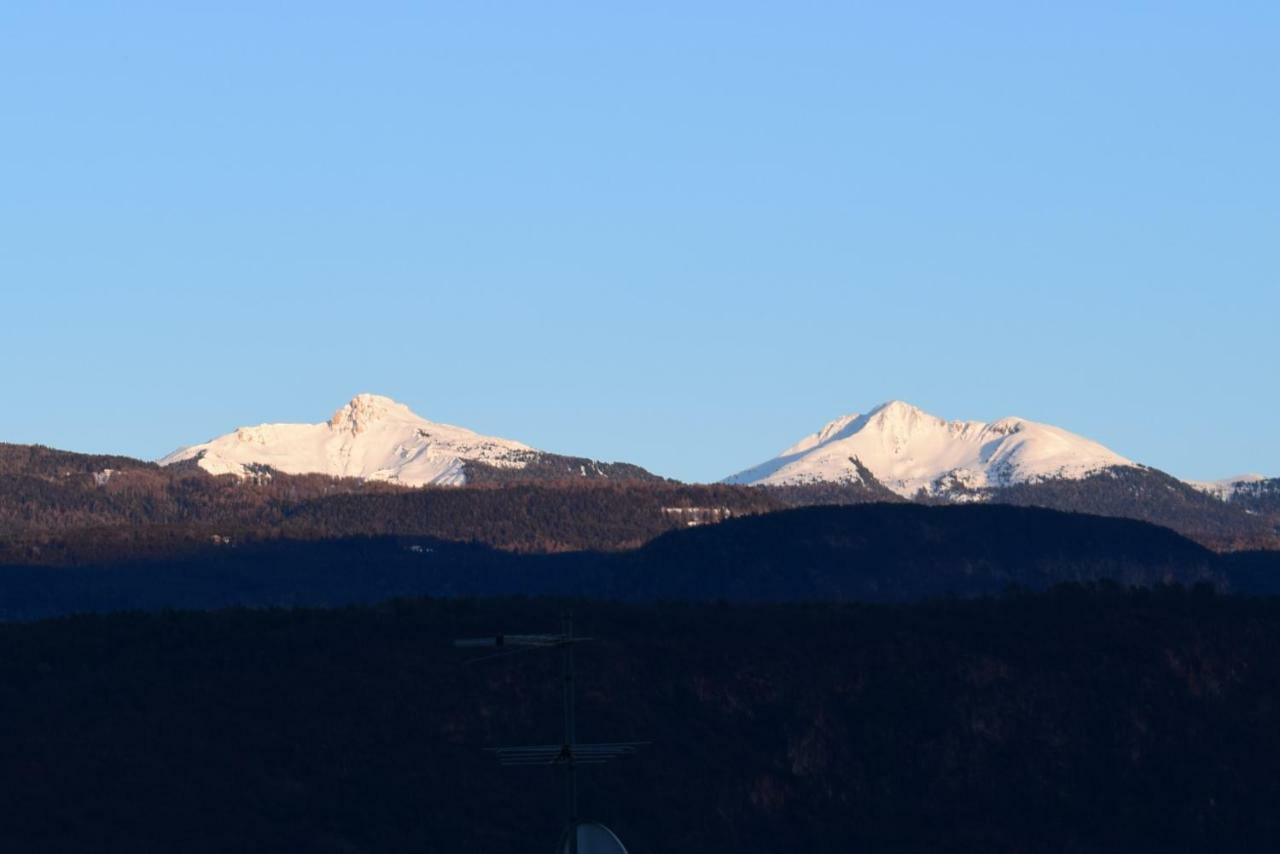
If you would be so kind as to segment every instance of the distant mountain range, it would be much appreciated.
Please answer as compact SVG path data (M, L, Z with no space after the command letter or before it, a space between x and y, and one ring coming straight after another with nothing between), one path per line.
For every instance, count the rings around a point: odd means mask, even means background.
M579 548L630 548L673 528L797 506L884 502L1013 504L1135 519L1163 525L1218 551L1280 547L1280 479L1242 477L1212 484L1184 482L1058 427L1010 417L992 423L947 421L899 401L836 419L773 458L714 485L686 485L657 477L639 466L550 453L522 443L424 419L390 398L362 393L322 423L246 426L209 441L180 449L154 464L121 457L82 455L31 446L0 446L0 537L19 537L0 547L16 556L43 542L47 559L53 533L132 526L131 540L194 536L190 531L259 532L269 529L292 536L345 536L375 533L473 539L503 548L558 551ZM612 490L581 494L564 487L606 485ZM519 491L456 489L492 485L521 486Z
M994 422L948 421L901 401L889 401L865 413L840 416L771 459L724 479L724 483L776 487L812 486L819 484L881 486L904 498L974 498L987 490L1058 480L1080 480L1110 469L1146 468L1096 442L1058 427L1011 416ZM389 397L360 393L323 423L270 423L241 427L206 442L181 448L158 461L161 467L191 460L210 474L244 477L269 469L289 474L317 474L414 486L433 485L457 486L481 481L538 479L549 474L562 477L657 479L638 466L549 453L511 439L483 435L461 427L430 421ZM1186 481L1187 485L1226 501L1243 486L1267 481L1261 475L1244 475L1212 482Z

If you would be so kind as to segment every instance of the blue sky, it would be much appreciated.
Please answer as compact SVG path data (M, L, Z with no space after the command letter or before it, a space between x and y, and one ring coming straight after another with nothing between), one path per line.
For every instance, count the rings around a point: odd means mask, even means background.
M986 420L1012 414L1055 423L1181 476L1214 477L1254 470L1280 476L1277 321L1280 310L1280 3L484 3L103 3L87 1L0 6L0 439L152 457L249 422L323 419L359 390L392 395L428 417L570 453L631 461L682 479L712 480L759 461L835 416L899 397L946 417Z

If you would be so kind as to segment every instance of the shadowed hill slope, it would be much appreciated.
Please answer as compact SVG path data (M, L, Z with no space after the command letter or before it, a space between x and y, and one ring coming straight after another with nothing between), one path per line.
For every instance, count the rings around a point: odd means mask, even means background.
M621 561L635 564L634 574L648 578L646 567L660 567L674 587L664 587L661 594L698 598L696 591L715 590L724 597L749 599L857 599L867 601L899 601L929 596L993 594L1011 585L1040 589L1059 583L1107 578L1124 584L1147 585L1169 582L1221 581L1211 552L1162 527L1127 520L998 505L933 507L910 504L873 504L856 506L808 508L725 522L721 525L663 536Z
M469 663L449 640L501 631L554 630L564 607L575 608L579 630L598 639L579 650L579 734L585 740L649 740L634 758L586 770L583 814L611 825L632 851L773 854L780 851L1011 854L1015 852L1273 851L1279 833L1280 603L1166 589L1129 594L1103 589L911 606L608 605L536 600L400 602L369 610L93 616L0 628L0 799L5 805L0 842L5 851L221 854L225 852L550 852L558 831L560 793L554 768L500 769L484 748L554 740L559 725L558 661L536 654Z
M1163 528L1138 522L997 505L938 507L898 504L809 508L731 519L721 524L673 531L634 551L522 555L471 544L416 537L366 537L303 541L279 539L193 545L188 552L154 559L59 566L0 566L0 618L25 619L80 611L223 607L231 605L332 605L379 601L399 595L467 596L562 595L611 600L844 601L899 602L934 597L992 595L1013 587L1037 590L1061 583L1106 579L1128 585L1208 582L1224 590L1263 592L1279 589L1280 556L1273 552L1219 556Z

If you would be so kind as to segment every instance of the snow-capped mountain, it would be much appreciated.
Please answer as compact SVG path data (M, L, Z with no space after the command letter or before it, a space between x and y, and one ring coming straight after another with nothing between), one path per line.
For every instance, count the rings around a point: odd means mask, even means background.
M865 414L843 415L766 462L727 478L725 482L764 485L799 485L821 483L857 483L862 480L855 459L882 484L902 496L913 497L922 489L928 494L944 494L1060 478L1075 479L1112 467L1130 467L1136 464L1101 445L1057 427L1018 418L1005 418L994 422L946 421L898 400L883 404Z
M405 485L460 485L466 481L465 463L474 462L497 468L524 468L541 453L520 442L481 435L463 428L433 422L414 414L408 407L389 398L371 394L359 394L323 424L267 424L241 428L207 442L177 450L159 461L162 466L196 458L199 467L213 474L245 475L249 466L264 465L289 474L320 473L335 476L392 482Z

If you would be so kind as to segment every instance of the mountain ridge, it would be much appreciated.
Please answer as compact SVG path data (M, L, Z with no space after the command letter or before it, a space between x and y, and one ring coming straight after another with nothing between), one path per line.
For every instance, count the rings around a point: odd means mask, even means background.
M458 536L522 550L560 551L589 545L612 549L633 546L671 527L720 521L730 516L802 506L884 502L1013 504L1138 519L1166 526L1218 551L1280 548L1280 479L1230 478L1214 491L1119 457L1098 444L1056 428L1014 417L987 422L945 421L899 401L832 420L775 458L745 473L765 485L683 484L654 475L637 466L548 453L520 443L426 420L392 399L360 394L322 424L270 424L246 427L170 454L160 464L116 456L78 454L34 446L0 445L0 537L12 536L18 549L48 549L72 530L98 528L115 551L140 536L172 540L161 528L223 536L267 529L330 536L380 532ZM815 452L825 456L804 477L787 480L787 467ZM617 492L574 488L607 484ZM1082 462L1069 453L1079 447L1087 452Z

